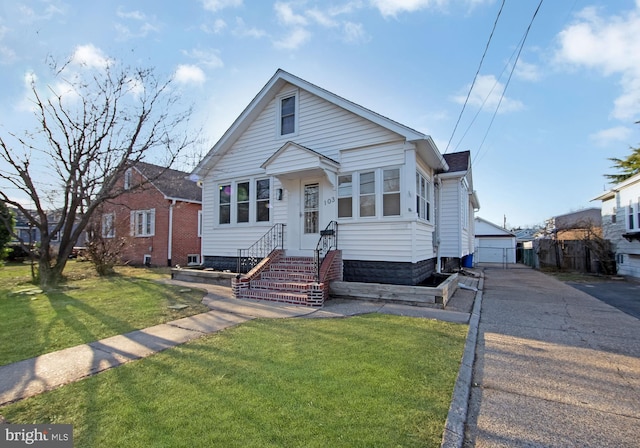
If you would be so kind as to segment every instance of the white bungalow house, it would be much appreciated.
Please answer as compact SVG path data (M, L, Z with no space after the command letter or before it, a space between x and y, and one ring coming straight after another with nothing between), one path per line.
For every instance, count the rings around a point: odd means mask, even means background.
M601 213L602 219L603 237L611 242L615 248L617 273L622 275L640 278L640 174L637 174L615 185L609 190L593 199L602 201Z
M413 285L418 283L443 267L455 264L473 251L473 211L479 207L473 188L468 154L442 156L430 137L345 99L282 70L278 70L194 170L191 178L198 179L203 189L202 253L204 266L243 273L232 283L237 296L319 305L328 293L328 281L335 278L350 281ZM456 169L452 172L448 159L455 161Z

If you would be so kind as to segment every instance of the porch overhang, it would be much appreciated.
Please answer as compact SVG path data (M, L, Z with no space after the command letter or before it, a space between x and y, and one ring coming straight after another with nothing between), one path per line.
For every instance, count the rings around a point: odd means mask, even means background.
M315 151L293 142L288 141L261 165L267 175L276 177L282 181L299 179L309 177L326 176L330 183L335 186L339 163Z

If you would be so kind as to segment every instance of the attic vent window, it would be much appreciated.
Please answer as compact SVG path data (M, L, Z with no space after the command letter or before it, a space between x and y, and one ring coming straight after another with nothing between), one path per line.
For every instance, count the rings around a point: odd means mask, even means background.
M280 127L281 135L291 134L295 132L295 125L296 103L296 96L294 95L281 99L280 120Z

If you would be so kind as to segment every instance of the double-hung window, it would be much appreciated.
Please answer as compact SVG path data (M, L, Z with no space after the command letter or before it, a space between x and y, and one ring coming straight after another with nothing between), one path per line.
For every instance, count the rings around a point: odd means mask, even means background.
M633 204L630 200L629 202L629 206L628 221L628 228L629 230L633 230L634 228L634 209Z
M250 198L250 182L241 182L236 185L236 191L237 195L236 197L237 215L236 215L238 223L245 223L249 222Z
M295 116L296 110L295 106L296 102L296 97L294 95L281 99L280 126L280 131L281 135L291 134L295 132Z
M348 174L349 175L340 175L338 178L338 218L351 218L353 211L352 207L353 205L353 200L352 196L353 192L352 175Z
M230 183L225 185L219 185L219 224L229 224L231 221L231 187Z
M256 222L268 222L270 219L270 179L262 179L256 181Z
M431 183L421 173L417 172L416 175L416 212L419 219L430 221L431 219Z
M400 215L400 168L395 168L391 169L383 169L383 216L396 216Z
M359 201L360 217L372 217L376 215L375 207L376 203L375 171L369 171L360 173L359 180Z
M271 210L272 206L271 199L271 179L255 179L245 180L238 182L231 182L219 185L218 202L218 224L245 223L253 222L258 223L269 222L271 219Z
M131 212L131 216L132 232L133 236L140 237L144 237L153 236L155 233L155 209L151 209L149 210L136 210Z

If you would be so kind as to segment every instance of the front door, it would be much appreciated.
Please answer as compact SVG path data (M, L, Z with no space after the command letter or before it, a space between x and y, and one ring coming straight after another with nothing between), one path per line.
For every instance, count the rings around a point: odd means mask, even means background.
M303 250L315 249L319 238L320 208L320 186L319 182L311 182L303 181L301 184L302 206L301 217L301 234L300 249Z

